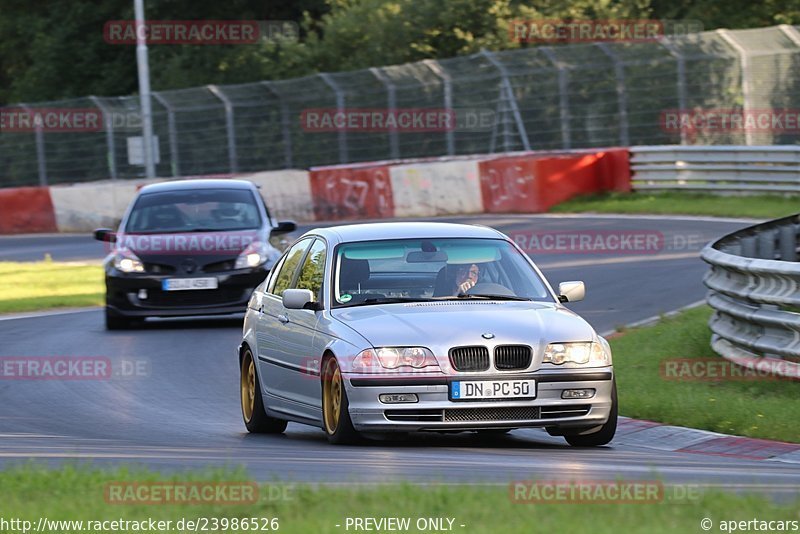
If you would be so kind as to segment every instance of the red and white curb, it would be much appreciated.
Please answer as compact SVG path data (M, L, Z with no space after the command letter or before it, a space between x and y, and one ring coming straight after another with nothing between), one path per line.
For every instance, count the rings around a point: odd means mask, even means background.
M611 445L622 445L673 452L721 456L747 460L764 460L800 464L800 444L728 435L708 431L668 425L650 421L626 418L622 417L619 421L616 435Z

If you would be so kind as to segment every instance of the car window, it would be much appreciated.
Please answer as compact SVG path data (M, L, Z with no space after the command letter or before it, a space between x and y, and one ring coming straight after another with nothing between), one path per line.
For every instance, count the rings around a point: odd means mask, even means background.
M281 271L281 270L286 258L285 254L279 260L270 272L268 276L266 284L264 286L264 293L272 293L274 289L277 279L278 275Z
M521 253L504 239L447 238L443 239L413 239L346 243L337 247L335 260L334 291L334 307L395 298L456 298L465 293L503 296L543 301L553 301L545 284Z
M280 297L286 289L290 288L295 274L306 251L311 244L312 239L305 239L292 246L285 256L281 263L280 269L277 274L273 286L269 292Z
M315 296L316 301L321 301L321 294L325 268L326 250L326 245L323 240L317 239L311 247L301 270L296 286L299 289L310 289Z
M201 231L226 231L256 229L261 225L261 217L253 194L247 189L216 189L182 190L142 194L136 201L128 219L126 227L126 233L175 233Z

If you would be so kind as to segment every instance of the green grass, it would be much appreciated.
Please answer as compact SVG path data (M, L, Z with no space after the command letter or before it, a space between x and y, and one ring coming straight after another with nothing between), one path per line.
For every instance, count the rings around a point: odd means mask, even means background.
M649 193L645 192L621 193L610 193L577 197L553 207L549 212L560 213L580 213L584 212L630 214L677 214L766 219L776 218L800 212L800 196L764 195L742 196L728 196L682 191L678 192Z
M712 358L724 364L724 360L710 349L710 333L707 323L712 311L705 305L662 320L654 325L630 330L610 340L617 377L621 413L627 416L730 434L800 443L800 426L795 418L799 383L787 380L763 379L676 380L664 378L660 362L674 358Z
M346 517L409 517L413 523L420 518L453 518L453 532L591 532L597 534L627 532L669 533L702 531L698 528L702 518L712 519L717 532L721 520L800 520L800 502L777 504L759 496L730 494L717 491L693 494L693 498L653 503L609 504L569 504L565 503L523 504L512 502L508 485L480 486L385 484L374 486L321 486L274 484L262 486L258 503L245 505L215 504L194 505L110 504L105 499L106 484L122 482L189 481L246 481L246 477L239 472L191 473L166 477L149 471L107 470L69 466L54 470L28 465L0 472L0 499L3 519L16 518L33 521L33 529L41 516L51 520L171 520L206 518L277 518L280 532L346 533ZM74 527L58 529L64 533L78 532ZM531 474L520 472L520 478L532 479ZM419 532L413 525L407 532ZM179 532L173 527L167 532Z
M93 306L102 304L105 292L102 267L98 265L64 263L45 260L40 262L0 262L0 313L8 313L40 310L63 307Z

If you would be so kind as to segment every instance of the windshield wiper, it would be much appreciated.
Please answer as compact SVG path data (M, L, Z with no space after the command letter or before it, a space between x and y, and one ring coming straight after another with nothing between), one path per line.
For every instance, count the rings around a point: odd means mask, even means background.
M531 301L532 299L526 297L522 297L514 295L481 294L463 293L459 293L457 296L443 297L444 300L450 300L459 299L466 300L470 299L493 300L522 301Z
M418 302L425 302L434 300L430 298L418 297L374 297L372 298L368 298L363 301L347 305L340 307L352 307L376 304L401 303Z

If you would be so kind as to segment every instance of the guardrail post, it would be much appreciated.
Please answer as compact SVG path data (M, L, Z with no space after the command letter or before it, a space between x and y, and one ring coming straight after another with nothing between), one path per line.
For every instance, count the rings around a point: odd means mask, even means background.
M396 93L395 86L388 77L380 68L373 67L368 70L385 86L387 94L387 105L389 114L394 114L396 107ZM392 126L389 130L390 154L390 159L399 159L400 157L398 134L394 121L392 121Z
M480 52L500 73L502 80L501 84L506 94L506 98L511 109L523 147L524 151L530 151L530 145L527 134L516 99L514 95L513 88L510 82L508 72L506 68L492 53L485 49ZM509 151L507 137L505 141L506 147L506 151Z
M273 86L271 82L267 81L262 81L261 84L263 86L272 94L277 98L281 109L281 126L284 143L284 155L286 168L293 168L293 153L291 133L289 121L289 109L281 95Z
M568 80L569 73L568 68L565 64L558 60L551 47L545 46L538 48L550 61L558 70L559 104L562 144L562 148L567 149L571 149L571 138L569 109Z
M345 97L339 86L329 73L319 73L318 75L324 82L334 92L336 101L337 111L344 116L346 110ZM337 134L338 139L339 159L341 164L347 163L349 158L348 152L347 135L346 129L342 128L339 128Z
M170 157L172 174L175 178L180 176L180 163L175 114L174 106L158 92L151 92L152 96L164 107L167 113L168 133L168 137L170 149Z
M48 186L48 180L46 166L46 156L44 142L44 134L41 121L35 121L35 138L37 158L38 176L40 186ZM31 113L31 108L25 104L20 104L19 106L29 112L34 119L35 115Z
M629 126L627 107L627 93L624 66L618 56L610 49L606 43L594 43L606 56L610 58L614 65L616 84L616 90L618 97L618 108L620 127L620 144L625 147L630 145Z
M775 260L775 231L766 231L758 234L758 257L764 259Z
M738 42L730 31L725 29L720 29L715 31L739 56L742 75L742 83L743 109L745 116L753 109L752 101L751 78L749 54L745 48ZM751 129L745 128L745 140L747 145L753 145L753 133Z
M93 102L103 115L105 133L106 133L107 150L108 152L107 157L110 175L112 180L117 180L117 174L115 144L113 125L113 115L109 108L96 96L90 96L89 99Z
M746 237L742 237L740 240L741 246L741 253L743 257L752 258L757 257L757 238L754 236L750 236Z
M228 147L229 167L230 173L238 173L238 165L236 149L234 107L230 99L222 91L217 85L208 85L207 88L213 94L223 103L226 117L226 126Z
M452 102L452 81L449 73L445 72L437 61L431 59L423 60L423 64L427 66L442 82L443 86L443 104L445 109L449 112L454 112ZM455 148L454 129L448 129L445 133L446 139L447 155L455 155Z
M780 258L783 261L787 261L794 262L798 261L797 248L797 227L793 224L789 224L779 228Z

